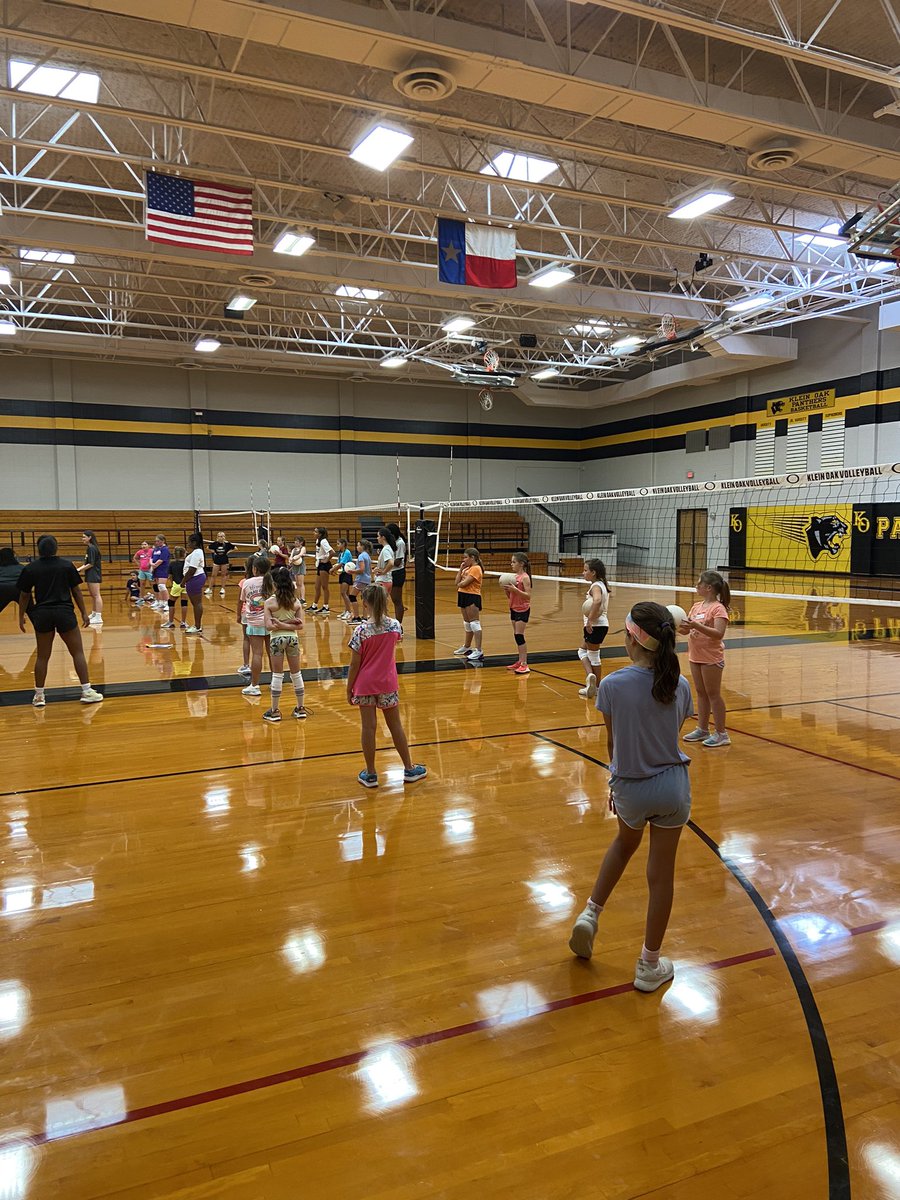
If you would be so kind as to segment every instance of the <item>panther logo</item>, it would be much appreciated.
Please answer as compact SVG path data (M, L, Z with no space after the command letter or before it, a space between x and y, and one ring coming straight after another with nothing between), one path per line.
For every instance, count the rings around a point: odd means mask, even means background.
M771 403L770 407L771 411L771 415L776 416L780 415L783 411L785 407L785 401L781 400L778 400Z
M812 515L805 531L811 557L815 560L824 552L835 558L841 551L844 539L850 530L846 522L834 514L823 517Z

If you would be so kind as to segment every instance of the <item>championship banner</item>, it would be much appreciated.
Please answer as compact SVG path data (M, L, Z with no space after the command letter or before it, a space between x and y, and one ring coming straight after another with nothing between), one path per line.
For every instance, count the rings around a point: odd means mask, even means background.
M771 417L781 418L793 416L820 412L836 407L835 388L802 393L769 401L766 406L766 416Z

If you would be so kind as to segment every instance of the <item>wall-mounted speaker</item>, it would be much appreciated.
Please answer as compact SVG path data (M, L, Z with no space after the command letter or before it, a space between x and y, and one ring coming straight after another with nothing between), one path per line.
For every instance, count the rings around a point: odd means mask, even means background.
M524 333L519 335L519 346L524 349L537 348L537 336L533 334Z

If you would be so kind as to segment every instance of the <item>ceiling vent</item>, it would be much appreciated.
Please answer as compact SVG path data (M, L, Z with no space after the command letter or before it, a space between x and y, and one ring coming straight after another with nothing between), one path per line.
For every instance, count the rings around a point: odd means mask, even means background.
M471 311L483 314L493 314L499 312L501 307L500 302L489 300L482 301L473 301L467 306Z
M190 359L181 360L176 363L176 366L184 370L197 370L201 369L201 363Z
M431 103L443 100L455 92L457 85L456 80L450 72L434 63L428 62L420 62L396 74L392 79L393 87L404 97L418 102Z
M260 272L251 272L239 276L239 282L249 287L273 287L276 281L274 276Z
M800 155L796 147L781 141L772 141L766 143L748 156L748 166L754 170L766 173L776 173L787 169L793 166L798 162Z

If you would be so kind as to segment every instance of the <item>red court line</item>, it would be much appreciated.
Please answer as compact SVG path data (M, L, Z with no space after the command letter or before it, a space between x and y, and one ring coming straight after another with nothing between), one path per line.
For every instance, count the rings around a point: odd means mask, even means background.
M40 1145L52 1141L59 1141L203 1105L359 1064L366 1057L379 1049L394 1046L411 1049L435 1044L507 1024L514 1020L529 1018L594 1002L633 991L633 983L629 981L608 987L548 1002L523 1012L482 1019L385 1043L383 1047L375 1046L263 1076L129 1110L119 1118L90 1129L75 1130L50 1137L46 1132L33 1135L28 1139L31 1144ZM717 970L776 956L774 946L704 964L706 969Z
M798 752L853 769L871 773L896 782L900 781L900 776L890 774L880 770L855 763L848 762L820 752L786 743L755 733L729 726L730 731L763 741L778 747Z

